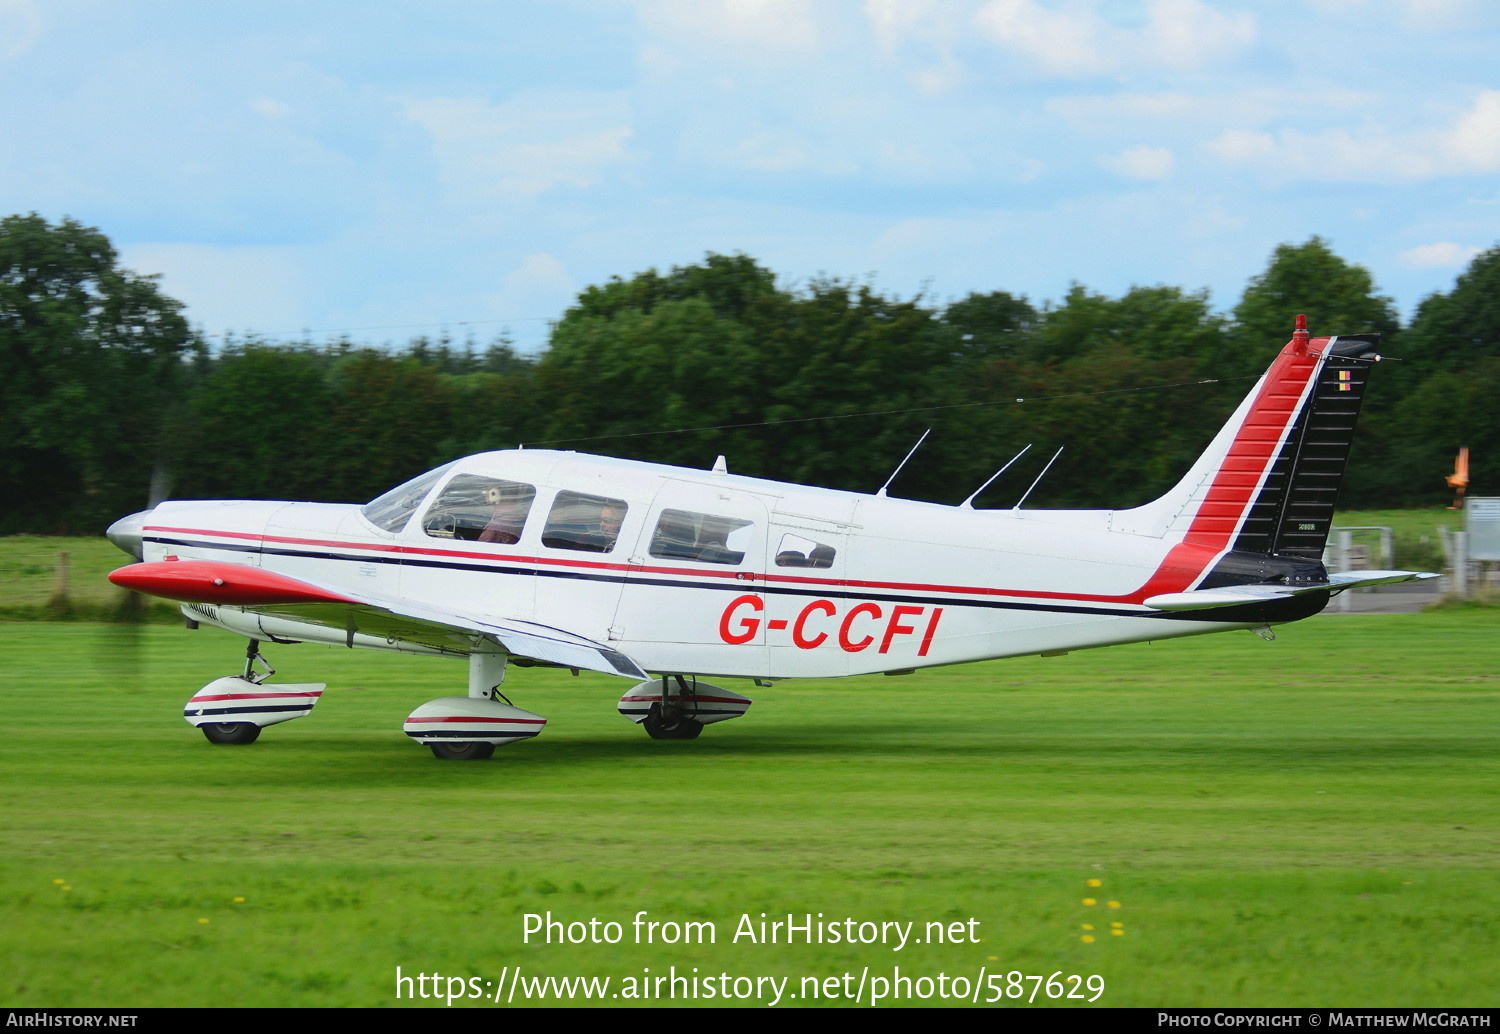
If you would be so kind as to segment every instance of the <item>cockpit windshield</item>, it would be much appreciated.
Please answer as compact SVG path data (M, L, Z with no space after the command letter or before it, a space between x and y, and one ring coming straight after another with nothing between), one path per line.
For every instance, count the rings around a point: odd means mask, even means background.
M362 507L361 512L371 523L389 532L398 533L403 530L416 509L436 484L447 474L454 464L450 463L421 475L400 485L381 495Z

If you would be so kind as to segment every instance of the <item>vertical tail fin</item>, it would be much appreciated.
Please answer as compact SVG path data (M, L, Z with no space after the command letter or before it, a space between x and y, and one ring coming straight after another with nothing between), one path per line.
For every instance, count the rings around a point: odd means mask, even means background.
M1234 550L1320 559L1331 528L1337 494L1346 467L1370 369L1377 359L1378 334L1328 338L1306 396L1235 538Z
M1114 528L1179 540L1199 554L1231 552L1296 557L1317 561L1330 531L1338 488L1345 469L1370 367L1377 359L1378 334L1311 339L1300 316L1298 330L1186 476L1172 490L1150 504L1115 515Z

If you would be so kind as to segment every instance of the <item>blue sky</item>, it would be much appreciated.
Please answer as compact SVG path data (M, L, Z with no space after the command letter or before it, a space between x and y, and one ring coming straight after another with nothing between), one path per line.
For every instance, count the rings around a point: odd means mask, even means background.
M157 275L205 333L347 334L374 343L448 330L486 340L503 330L532 350L581 288L614 276L696 262L707 252L748 252L793 286L819 275L869 279L885 293L943 303L975 291L1008 290L1041 302L1062 297L1071 280L1108 295L1155 282L1211 291L1215 306L1229 309L1278 243L1323 235L1343 257L1365 266L1406 315L1429 292L1447 289L1475 253L1500 241L1500 5L1484 0L553 0L210 3L164 0L0 0L0 211L74 217L109 234L129 268Z

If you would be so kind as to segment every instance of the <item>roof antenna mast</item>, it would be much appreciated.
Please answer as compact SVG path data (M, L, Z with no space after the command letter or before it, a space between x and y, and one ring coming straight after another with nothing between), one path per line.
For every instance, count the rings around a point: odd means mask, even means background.
M960 504L959 508L973 509L972 502L1002 474L1033 446L1029 443L1009 461L998 470L972 494Z
M1019 510L1026 499L1037 486L1066 446L1060 446L1058 450L1013 508L1013 510Z
M877 497L886 497L888 488L906 464L919 448L931 432L931 428L928 428L919 439L876 494Z

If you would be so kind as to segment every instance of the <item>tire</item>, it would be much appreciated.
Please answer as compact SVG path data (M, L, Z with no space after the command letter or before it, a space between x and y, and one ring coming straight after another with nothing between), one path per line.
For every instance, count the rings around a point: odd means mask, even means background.
M641 723L650 738L664 740L687 740L696 739L703 730L703 725L695 719L681 715L668 725L661 717L660 703L653 703L647 715Z
M466 741L462 742L440 742L428 744L435 757L446 760L481 760L490 758L494 754L495 744L479 741Z
M237 745L246 745L255 742L260 734L262 728L252 723L209 723L198 726L210 743L216 744Z

